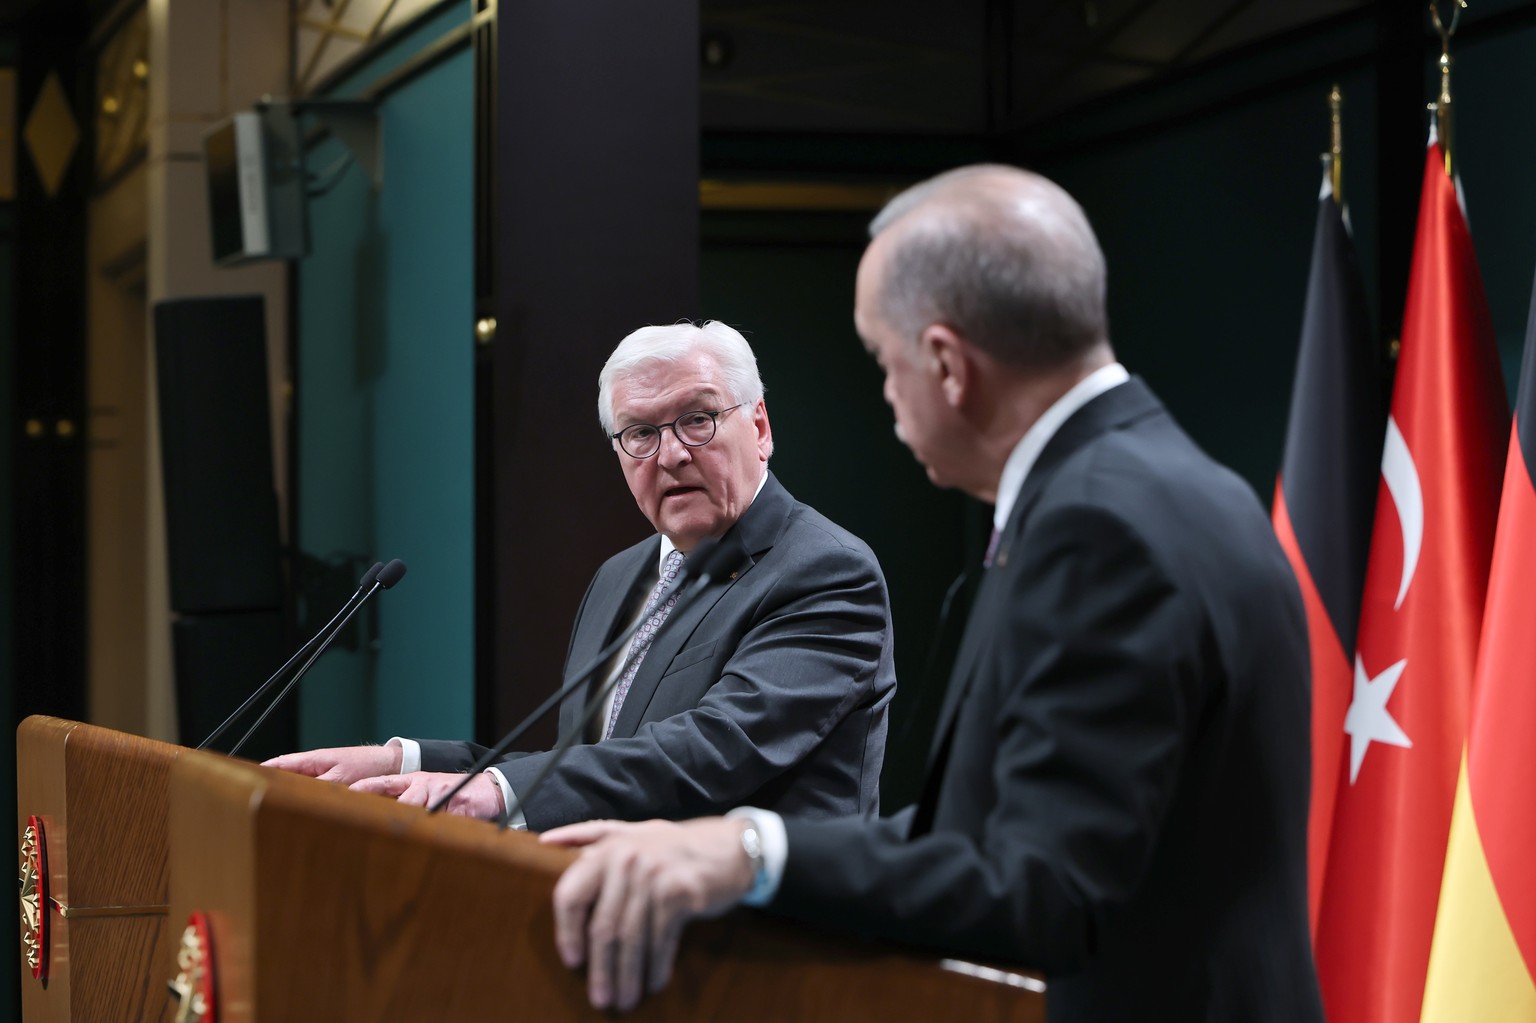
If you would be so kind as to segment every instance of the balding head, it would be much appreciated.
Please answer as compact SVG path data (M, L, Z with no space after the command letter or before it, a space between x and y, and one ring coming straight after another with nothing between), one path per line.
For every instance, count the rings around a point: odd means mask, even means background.
M912 344L931 323L946 323L1003 364L1030 371L1057 369L1108 341L1105 261L1083 210L1063 189L1039 175L1003 165L976 165L950 171L916 185L892 199L871 223L872 253L879 249L881 277L875 292L879 316Z

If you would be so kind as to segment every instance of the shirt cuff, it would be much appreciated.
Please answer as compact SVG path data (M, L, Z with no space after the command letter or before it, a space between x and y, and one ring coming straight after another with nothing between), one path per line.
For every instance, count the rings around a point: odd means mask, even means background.
M781 816L775 812L753 807L737 807L724 815L728 818L742 818L750 820L757 831L761 845L765 878L764 883L753 888L742 900L743 904L759 908L770 903L776 895L781 883L787 856L787 833Z
M499 769L493 767L486 769L485 773L491 775L501 792L503 803L503 813L507 807L513 807L516 802L516 796L508 781ZM507 827L516 830L527 830L526 818L520 804L515 807Z
M420 743L413 739L395 736L390 741L400 743L402 750L402 759L399 774L413 773L421 769L421 750Z

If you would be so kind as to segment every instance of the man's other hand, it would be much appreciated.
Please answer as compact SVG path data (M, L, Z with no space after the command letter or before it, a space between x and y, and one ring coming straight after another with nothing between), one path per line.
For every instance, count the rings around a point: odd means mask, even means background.
M742 832L750 823L740 819L707 818L676 824L657 820L636 824L597 820L558 828L540 835L543 842L582 849L581 856L563 873L554 890L555 939L563 962L572 969L587 966L589 999L595 1008L628 1011L636 1006L643 993L660 991L670 979L682 929L689 919L719 915L738 904L753 880L752 865L742 846Z
M399 744L393 742L383 746L359 746L321 749L278 756L263 762L265 766L348 785L365 778L398 773L404 751Z
M465 777L460 773L440 773L420 771L402 775L396 774L366 778L351 784L353 791L391 796L408 805L426 806L435 804ZM487 819L499 818L504 810L502 794L494 779L482 771L460 790L444 808L446 813Z

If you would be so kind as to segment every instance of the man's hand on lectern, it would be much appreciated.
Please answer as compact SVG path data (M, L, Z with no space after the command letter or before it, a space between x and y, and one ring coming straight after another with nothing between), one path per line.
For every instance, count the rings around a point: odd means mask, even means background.
M396 775L400 769L403 751L399 743L392 741L384 746L358 746L322 749L282 755L263 762L265 766L348 785L363 779L383 775Z
M463 774L416 771L408 774L395 774L366 778L350 785L354 791L390 796L407 805L425 806L434 805L465 778ZM505 809L499 785L483 771L455 795L443 810L450 814L489 819L499 818Z
M581 855L558 880L553 897L557 948L564 963L571 968L587 967L589 1000L596 1009L633 1009L644 993L660 991L670 979L683 927L689 919L719 915L739 904L753 881L753 866L742 845L742 833L749 823L741 819L707 818L680 823L653 821L636 824L608 821L592 821L554 829L540 835L543 842L582 849Z

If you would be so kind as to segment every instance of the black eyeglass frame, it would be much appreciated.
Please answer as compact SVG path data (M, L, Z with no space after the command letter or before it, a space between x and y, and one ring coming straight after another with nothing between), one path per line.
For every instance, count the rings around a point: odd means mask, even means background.
M608 435L611 440L617 441L621 450L630 457L642 460L657 456L661 449L661 431L670 428L678 442L689 447L702 447L711 442L717 434L719 417L746 404L741 401L734 405L717 410L697 409L682 413L671 422L660 424L635 423ZM700 441L691 441L685 438L678 432L677 425L682 419L702 414L710 417L712 428L708 437ZM625 443L624 435L638 429L653 429L657 431L656 449L644 455L635 455Z

